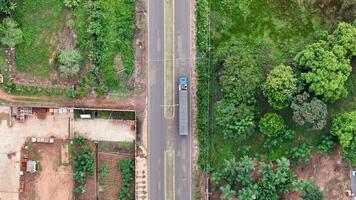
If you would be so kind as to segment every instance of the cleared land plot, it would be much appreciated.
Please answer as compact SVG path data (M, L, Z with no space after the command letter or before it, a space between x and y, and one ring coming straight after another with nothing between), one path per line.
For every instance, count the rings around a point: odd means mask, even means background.
M74 122L73 129L74 133L78 134L90 140L105 141L133 141L135 138L135 131L131 129L131 125L127 124L120 123L120 122L115 120L95 119L76 119Z
M44 1L40 0L24 0L18 2L15 14L15 20L19 23L24 35L24 42L17 46L16 51L16 59L17 69L22 72L27 72L32 75L37 76L47 76L51 73L55 56L61 41L61 30L64 24L63 7L63 0L48 0Z
M29 154L29 159L39 161L40 170L33 174L25 173L25 191L22 193L20 193L20 199L26 200L31 199L40 199L63 200L71 200L72 198L73 181L72 176L73 173L71 165L69 164L62 163L61 158L61 147L64 143L68 143L70 141L59 140L55 140L54 144L27 143L31 148L31 152Z
M342 160L339 154L340 152L338 148L336 155L330 155L317 153L313 153L311 161L308 165L297 168L296 172L298 176L304 179L308 179L313 176L313 182L322 190L324 194L325 200L349 200L350 198L345 195L345 191L351 188L350 169L348 164L342 162ZM292 200L297 200L298 195L292 194L285 199Z
M18 191L19 187L20 167L20 151L27 138L32 137L37 137L48 138L53 136L57 139L68 139L71 134L68 125L70 121L76 123L77 121L73 120L73 113L51 114L47 114L45 119L39 119L35 116L29 116L23 124L13 118L10 121L10 107L0 106L0 194L0 199L13 200L18 199L19 195ZM109 140L121 141L119 146L114 146L125 153L131 153L131 150L125 151L119 149L124 149L129 145L124 141L133 141L135 138L135 132L130 129L131 125L123 125L119 123L114 123L110 120L97 119L89 121L82 120L77 127L81 127L84 132L88 133L87 130L92 128L89 124L94 124L97 128L88 135L94 140L100 140L104 139ZM47 176L52 177L52 179L58 178L63 181L67 181L67 176L60 176L57 174L51 174L50 170L54 170L59 173L67 174L67 171L59 166L61 152L57 146L53 149L44 149L39 151L44 152L50 152L49 158L41 152L41 160L43 160L45 165L40 164L43 171L45 171L44 175L37 178L34 184L44 188L42 192L32 193L41 196L46 196L54 190L52 187L46 188L46 184L50 185L50 180ZM87 185L88 191L95 191L95 178L87 178ZM68 188L58 188L58 192L67 191ZM83 199L88 199L91 194L87 194L88 196L80 197ZM48 198L40 198L43 199L52 199L52 195ZM57 198L54 193L53 199ZM36 191L36 186L32 191ZM71 173L69 177L73 178ZM76 126L76 124L71 125Z

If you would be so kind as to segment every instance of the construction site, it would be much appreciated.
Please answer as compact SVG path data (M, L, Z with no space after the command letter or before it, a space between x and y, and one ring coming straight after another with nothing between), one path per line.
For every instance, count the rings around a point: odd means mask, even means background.
M147 199L146 151L136 144L136 137L137 128L135 111L129 110L111 110L87 108L52 107L8 106L0 106L0 200L37 199L65 200L74 199L117 199L118 195L124 187L128 187L128 196L137 199ZM73 178L75 169L73 159L73 139L80 137L84 138L94 160L94 173L85 177L85 188L79 192L74 192L78 184ZM120 163L129 160L134 164L132 172L132 183L128 186L122 183L124 178L119 168Z

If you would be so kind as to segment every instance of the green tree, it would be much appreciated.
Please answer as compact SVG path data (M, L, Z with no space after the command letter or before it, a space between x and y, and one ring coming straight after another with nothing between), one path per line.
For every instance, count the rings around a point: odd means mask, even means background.
M266 82L264 85L263 90L264 95L266 96L270 105L274 108L279 110L287 107L292 99L293 95L295 95L297 91L297 80L294 75L293 72L292 68L289 66L280 65L276 67L268 74L268 76Z
M249 51L245 51L239 48L234 50L229 51L233 51L232 55L227 57L224 61L223 68L223 73L220 78L222 86L222 90L225 98L227 98L236 102L243 103L250 105L254 105L256 101L256 96L259 90L262 79L262 70L254 58Z
M74 8L78 6L80 2L80 0L64 0L63 2L66 7L70 8Z
M5 29L2 36L0 40L3 45L6 45L10 47L14 47L18 44L22 43L23 41L23 33L19 27L18 29L18 24L16 21L9 17L8 17L3 20L3 25Z
M304 92L304 93L295 97L294 98L292 102L291 107L293 111L293 120L300 126L304 126L304 125L308 128L315 130L319 130L323 129L326 123L327 113L328 115L327 109L327 105L323 102L315 97L311 99L308 93Z
M347 52L342 46L338 45L331 45L331 47L327 41L322 40L318 42L307 46L304 50L297 54L294 60L301 70L301 79L308 85L308 90L318 96L321 96L323 100L329 102L333 102L339 99L346 97L348 94L345 83L349 76L351 71L350 61L347 56Z
M333 35L330 36L334 44L342 46L342 47L348 51L348 55L351 56L355 56L356 54L356 28L350 24L344 22L340 22L338 25L338 26L334 32Z
M286 126L284 121L282 117L275 113L266 113L261 119L259 123L259 128L261 132L270 137L275 137L285 132L286 128Z
M258 188L257 184L252 184L250 185L245 187L238 191L238 196L239 200L253 200L257 199L258 195Z
M222 129L225 138L234 138L237 136L244 135L255 126L254 122L254 118L253 107L249 106L245 104L237 104L224 99L217 102L216 109L216 119L217 123Z
M337 115L333 120L332 125L331 133L336 136L337 136L343 149L343 157L351 161L354 166L356 163L356 153L355 155L356 149L356 112L354 111L355 112L350 112Z
M62 76L67 77L71 77L75 75L79 72L80 68L80 64L81 56L79 50L71 48L67 48L63 50L62 51L58 57L58 61L59 65L58 68Z

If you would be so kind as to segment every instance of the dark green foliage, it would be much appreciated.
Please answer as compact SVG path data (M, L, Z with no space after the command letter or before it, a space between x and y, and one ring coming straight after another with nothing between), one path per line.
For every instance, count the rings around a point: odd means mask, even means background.
M209 117L209 97L210 99L209 86L210 68L208 60L209 52L209 34L208 30L209 24L209 7L208 0L196 0L196 17L197 21L196 23L197 29L196 33L197 41L196 43L197 51L196 57L202 58L197 60L196 68L197 72L197 115L198 115L196 123L197 125L197 129L199 146L199 150L198 165L202 170L207 171L209 163L207 143L208 143Z
M314 97L315 98L310 98L309 94L305 92L301 95L297 95L293 100L291 107L293 110L293 120L300 126L305 126L313 130L319 130L323 129L326 123L326 119L328 114L327 110L327 106L325 103L318 99Z
M127 159L125 160L119 161L117 166L120 171L121 171L122 175L122 181L121 179L122 185L121 189L118 194L119 200L129 200L134 199L134 195L130 189L132 185L134 178L133 179L134 171L134 164L133 160L129 159Z
M265 84L263 90L264 95L266 96L270 105L274 108L279 110L288 107L289 104L293 97L297 91L297 80L294 75L291 67L289 66L280 65L276 67L269 73Z
M243 135L245 134L254 127L254 118L253 107L244 104L236 105L235 103L231 103L225 102L228 100L222 100L217 102L216 109L217 116L216 117L217 124L222 128L222 132L225 138L236 138L236 136Z
M333 119L331 133L336 136L337 136L343 149L342 153L343 157L351 161L351 162L354 166L356 163L356 153L355 155L356 149L356 112L349 112L347 113L339 114Z
M305 185L301 193L301 196L302 200L323 200L324 198L324 196L320 189L321 188L319 188L308 181Z
M264 141L263 147L269 151L273 151L275 147L277 147L281 144L285 142L289 141L294 138L295 132L295 131L288 129L290 130L286 130L283 134L281 134L276 137L268 137L265 142Z
M0 0L0 13L3 15L8 15L13 11L14 11L16 7L16 3L14 1L8 0Z
M270 137L275 137L285 132L286 128L286 126L284 121L282 117L275 113L266 113L261 119L259 123L259 128L261 132Z
M236 162L235 159L227 160L226 159L222 169L218 170L212 174L211 180L217 184L218 188L222 194L223 199L231 199L237 195L242 200L251 200L255 199L272 200L276 200L284 194L288 193L293 187L295 175L289 168L290 165L288 160L284 158L278 159L275 166L271 163L267 163L261 162L256 166L254 161L250 158L244 157L240 162ZM256 169L258 176L252 176ZM219 186L219 184L224 184L224 187Z
M308 146L304 143L302 143L302 144L298 146L291 149L288 154L289 154L289 157L298 164L304 163L305 164L309 163L311 155L312 149L312 147L310 146Z
M333 150L335 147L337 143L337 138L335 136L331 135L326 135L328 136L323 136L323 138L321 144L318 145L318 150L322 153L327 153Z
M254 121L254 112L256 101L256 99L262 79L262 70L255 60L251 51L245 50L243 44L236 43L232 42L218 50L215 60L215 62L223 63L223 75L220 77L223 95L222 99L216 103L216 122L221 128L225 138L240 136L245 135L252 129L255 127Z

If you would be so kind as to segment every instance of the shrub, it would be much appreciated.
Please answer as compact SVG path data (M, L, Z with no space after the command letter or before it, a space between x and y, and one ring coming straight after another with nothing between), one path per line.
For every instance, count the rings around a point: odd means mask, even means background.
M337 138L334 137L336 136L330 135L326 135L328 136L323 136L321 144L318 145L318 150L322 153L327 153L334 149L337 143Z
M227 102L227 100L222 100L217 103L216 107L217 113L216 119L217 123L221 128L225 138L233 138L237 136L247 134L248 131L254 128L254 120L253 107L244 104L236 105L237 104Z
M275 137L281 134L282 133L286 130L286 126L284 121L282 117L275 113L266 113L261 119L259 123L259 127L260 131L269 137Z
M279 65L279 66L275 67L268 75L266 82L264 85L263 90L264 95L266 96L270 105L274 108L279 110L287 107L292 99L293 95L297 92L297 80L294 75L291 67L289 66Z
M296 147L292 148L288 153L291 158L297 163L299 164L303 162L306 164L310 161L311 151L312 153L312 147L310 146L308 146L304 143Z
M0 0L0 13L2 14L9 15L11 12L15 10L17 5L14 1L8 0Z
M74 8L78 6L80 2L80 0L64 0L63 2L66 7L70 8Z
M301 192L301 196L302 200L323 200L324 198L324 196L319 187L318 187L314 185L308 181L309 184L306 184L304 187L303 191Z
M79 64L81 59L81 56L79 50L71 48L67 48L63 50L58 57L59 68L58 66L58 68L62 76L66 77L70 77L75 75L79 72L80 68Z
M109 171L109 170L108 166L104 165L100 167L99 171L99 175L102 177L104 177L108 175Z
M3 35L0 40L3 45L6 45L10 47L14 47L18 44L22 43L23 41L23 33L19 27L18 29L18 24L16 21L9 17L8 17L3 20L3 25L5 29Z
M308 128L315 130L319 130L323 129L326 123L327 113L328 115L327 109L327 105L319 99L315 98L310 99L308 94L305 92L301 95L297 95L294 99L291 105L291 107L293 110L293 119L297 124L301 126L305 125Z
M355 155L356 149L356 112L349 112L347 113L339 114L333 119L331 133L336 136L337 136L343 149L342 153L343 157L351 161L354 166L356 163L356 153Z

